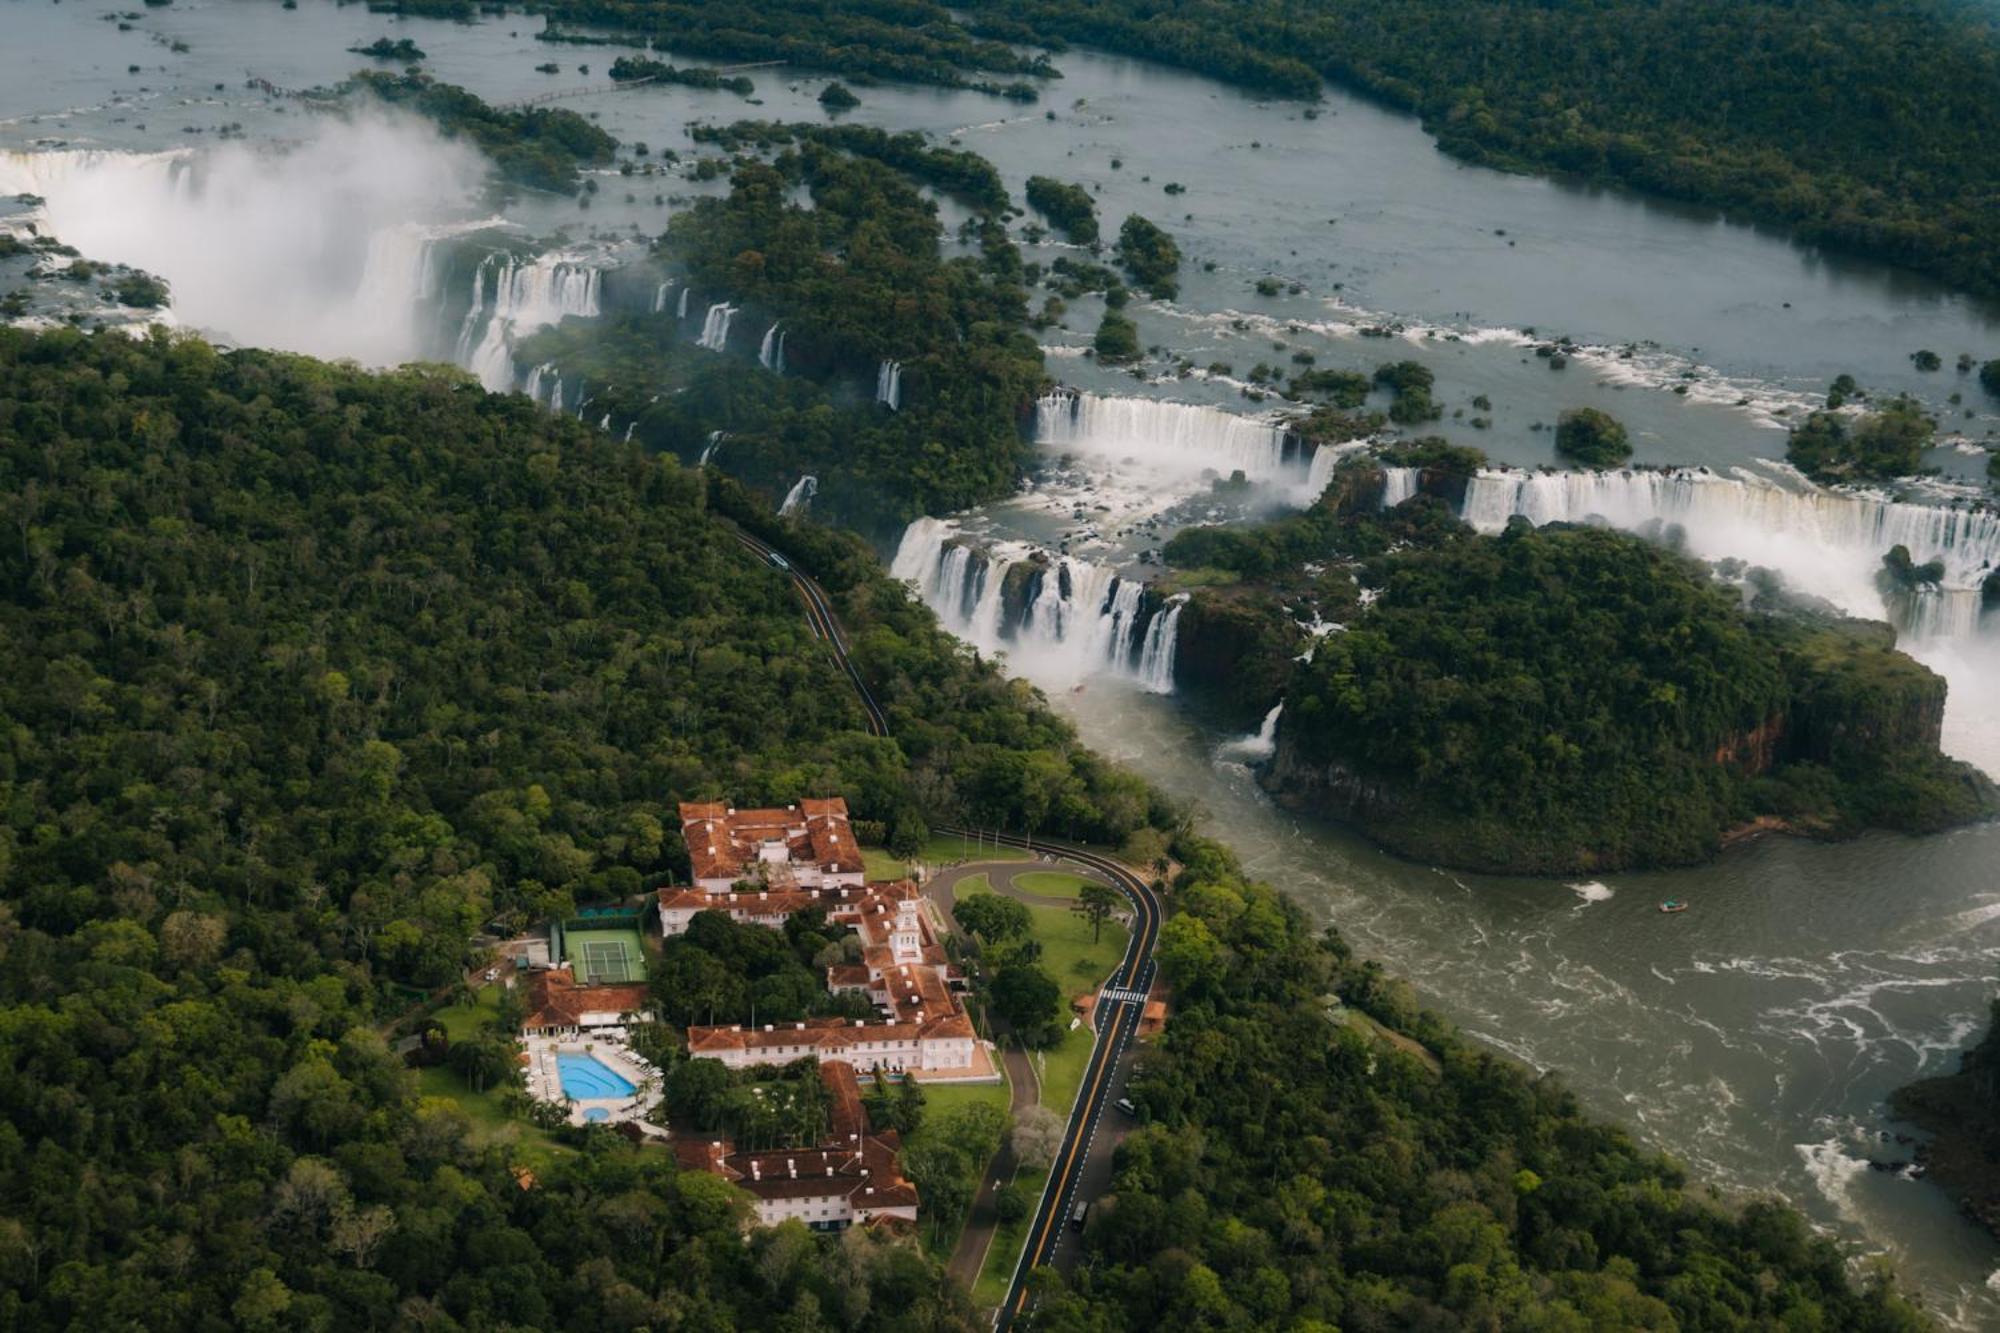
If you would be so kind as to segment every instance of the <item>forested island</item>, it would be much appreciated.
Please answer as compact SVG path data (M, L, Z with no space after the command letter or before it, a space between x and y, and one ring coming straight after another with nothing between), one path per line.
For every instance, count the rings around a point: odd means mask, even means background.
M414 70L398 75L372 71L359 72L341 91L357 90L389 104L404 107L433 121L448 138L465 138L490 158L498 175L511 184L551 190L571 190L578 184L578 167L609 164L618 145L615 139L583 116L567 109L536 107L510 111L493 108L471 92Z
M1994 789L1976 769L1941 755L1944 680L1895 650L1893 630L1794 602L1766 573L1736 569L1742 588L1721 586L1704 567L1641 537L1595 528L1514 524L1497 537L1474 535L1442 500L1478 464L1477 453L1437 443L1402 446L1396 460L1423 469L1427 489L1386 513L1375 508L1384 482L1375 462L1348 462L1312 510L1253 529L1188 529L1164 551L1195 596L1182 620L1190 649L1181 673L1249 718L1281 696L1286 702L1266 783L1279 798L1353 822L1393 850L1434 863L1507 873L1567 873L1700 862L1746 826L1838 837L1868 827L1930 832L1991 813ZM1290 609L1304 601L1340 629L1309 640Z
M1044 381L1039 349L1026 332L1027 300L1021 256L992 214L1008 197L990 166L972 154L865 127L743 124L712 132L714 142L778 150L770 163L745 161L725 198L703 199L673 217L656 248L658 263L697 298L696 311L718 302L738 308L729 323L752 349L767 330L783 332L785 371L691 344L672 323L641 312L548 330L524 341L516 354L524 364L550 363L602 387L597 401L617 420L633 420L635 438L695 462L718 430L730 473L776 498L807 473L820 481L814 504L819 515L882 537L925 512L946 512L1009 492L1032 456L1017 419ZM921 179L982 207L978 255L944 258L937 207L914 187ZM900 366L901 400L896 411L855 396L854 385L871 383L889 361ZM811 208L791 202L799 184L810 190Z
M470 934L487 916L617 902L688 870L673 805L723 792L776 802L835 785L899 842L959 819L1143 848L1177 866L1159 955L1177 1010L1134 1093L1151 1125L1127 1141L1084 1240L1098 1262L1043 1285L1042 1327L1554 1323L1559 1326L1772 1325L1914 1330L1924 1321L1882 1283L1854 1283L1837 1248L1779 1205L1712 1206L1672 1163L1584 1116L1559 1085L1474 1048L1189 827L1184 813L1081 748L1036 695L950 641L852 536L777 520L731 484L436 366L377 374L176 336L0 333L0 717L0 1107L0 1305L19 1327L765 1327L971 1330L971 1306L920 1247L870 1235L812 1236L799 1222L745 1231L746 1202L721 1180L591 1125L499 1136L450 1097L426 1097L389 1045L465 967ZM780 573L732 543L717 510L778 536L830 591L894 738L872 736Z
M1981 1039L1963 1053L1955 1073L1927 1078L1898 1089L1889 1100L1893 1111L1924 1130L1929 1137L1917 1152L1927 1178L1948 1193L1966 1216L1996 1236L2000 1236L2000 998L1989 1006L1987 1030Z

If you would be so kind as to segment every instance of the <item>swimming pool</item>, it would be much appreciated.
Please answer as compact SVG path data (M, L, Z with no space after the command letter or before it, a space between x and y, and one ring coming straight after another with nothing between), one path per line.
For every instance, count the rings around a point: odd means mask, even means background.
M628 1097L637 1090L634 1085L594 1056L580 1053L558 1053L556 1057L559 1076L563 1091L568 1097L578 1100Z

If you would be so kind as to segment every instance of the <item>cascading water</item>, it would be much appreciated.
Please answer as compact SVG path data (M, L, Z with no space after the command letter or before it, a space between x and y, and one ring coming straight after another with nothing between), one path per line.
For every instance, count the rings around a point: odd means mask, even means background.
M697 341L697 345L718 352L725 350L731 322L738 308L719 301L711 306L705 319L703 331Z
M726 432L718 429L710 432L703 450L698 459L698 466L707 466L722 440L726 437Z
M621 443L628 444L631 442L637 425L637 420L635 417L626 427L622 437Z
M1792 589L1829 601L1851 616L1889 620L1900 628L1902 649L1944 676L1949 684L1943 741L1947 752L2000 772L2000 641L1982 626L1983 583L2000 563L2000 512L1911 503L1877 495L1779 484L1750 472L1725 477L1702 469L1528 473L1505 470L1484 470L1468 484L1461 515L1478 531L1498 532L1517 514L1537 523L1596 520L1634 531L1668 525L1690 554L1706 560L1735 558L1779 572ZM1883 591L1883 556L1900 544L1916 565L1941 561L1943 579L1911 589Z
M1188 598L1187 594L1178 594L1165 610L1153 618L1147 629L1137 673L1140 683L1151 692L1164 694L1173 692L1178 620Z
M1418 486L1420 470L1412 467L1389 467L1384 469L1385 485L1382 503L1383 508L1392 508L1415 495Z
M1096 672L1123 676L1165 693L1172 687L1172 637L1179 604L1149 607L1144 584L1103 566L1014 545L1004 553L975 549L949 521L921 517L907 528L891 566L892 577L911 583L949 631L989 653L1005 652L1016 666L1046 685L1070 685Z
M784 335L778 323L774 322L767 331L760 344L759 361L763 368L782 375L784 367L783 356Z
M677 283L675 279L667 279L658 284L652 309L655 314L664 313L668 295Z
M1270 759L1276 752L1276 730L1283 708L1282 700L1268 711L1256 733L1225 743L1219 747L1220 757L1247 764L1259 763Z
M677 306L676 315L677 320L685 320L688 316L688 308L691 289L684 287L680 290Z
M474 272L472 305L488 309L485 294L489 270L492 275L490 308L480 340L461 361L491 391L504 391L513 387L515 372L510 349L516 338L571 317L595 318L600 312L602 270L583 265L561 255L542 255L524 263L509 253L482 263Z
M879 365L876 392L876 401L889 407L893 410L900 410L900 385L902 370L901 362L886 360Z
M531 400L539 404L543 401L543 389L545 382L559 387L554 362L539 364L531 369L526 379L523 391Z
M788 516L801 511L811 502L817 491L817 478L806 474L791 488L780 507L778 512L780 516Z
M1658 520L1684 530L1688 552L1706 560L1734 557L1783 572L1791 586L1835 602L1853 614L1880 617L1885 612L1877 579L1883 557L1893 546L1906 546L1915 564L1941 560L1945 573L1937 595L1976 608L1982 582L2000 561L2000 512L1910 503L1873 495L1780 485L1748 473L1725 477L1702 469L1527 473L1508 470L1484 470L1469 483L1461 514L1480 532L1499 532L1515 514L1538 524L1599 518L1617 528L1638 529ZM1956 622L1962 612L1943 615L1941 622Z
M1251 481L1310 484L1317 471L1282 421L1254 420L1215 408L1155 399L1060 391L1042 397L1037 403L1036 441L1046 448L1118 461L1130 460L1146 470L1191 478L1210 471L1225 477L1239 470Z

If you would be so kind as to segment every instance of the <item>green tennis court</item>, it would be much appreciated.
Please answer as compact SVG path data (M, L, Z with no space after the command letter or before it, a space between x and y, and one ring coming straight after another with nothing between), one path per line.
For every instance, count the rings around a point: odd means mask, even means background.
M645 974L641 941L638 931L626 929L606 930L572 929L563 931L564 961L574 965L577 981L581 984L613 984L642 981Z

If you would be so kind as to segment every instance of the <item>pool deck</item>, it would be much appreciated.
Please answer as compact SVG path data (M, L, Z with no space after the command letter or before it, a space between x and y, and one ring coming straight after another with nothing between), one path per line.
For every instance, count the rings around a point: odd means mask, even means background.
M570 1106L570 1123L580 1125L589 1120L610 1124L641 1119L662 1099L656 1072L625 1045L623 1028L605 1028L580 1037L530 1038L523 1043L529 1060L525 1072L528 1093L537 1100ZM608 1098L571 1099L563 1091L557 1055L589 1055L638 1089L633 1095ZM599 1117L588 1116L594 1110L604 1113Z

